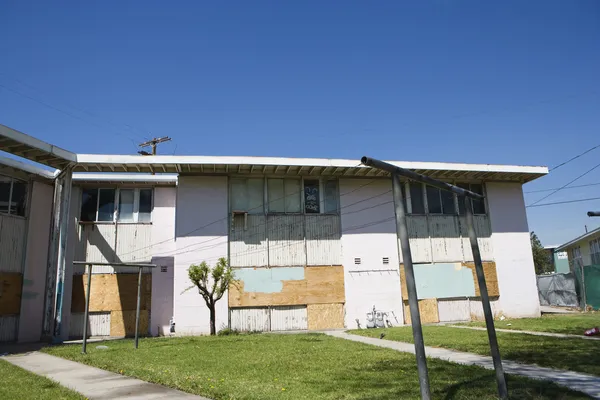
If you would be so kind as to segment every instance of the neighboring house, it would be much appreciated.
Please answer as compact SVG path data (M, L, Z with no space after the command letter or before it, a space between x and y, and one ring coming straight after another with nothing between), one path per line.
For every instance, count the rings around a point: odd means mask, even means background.
M566 251L557 251L558 245L554 245L552 246L545 246L544 249L548 251L551 262L555 273L567 273L570 271L569 264L568 255Z
M600 228L597 228L578 237L556 248L556 251L566 252L568 255L568 260L571 271L576 267L595 265L600 266Z
M63 171L52 174L59 189L54 196L55 234L44 241L42 248L51 250L49 257L35 264L47 277L43 327L26 338L50 334L55 323L61 338L82 335L85 284L83 267L73 267L73 261L154 263L160 268L144 271L142 313L143 330L155 335L169 334L170 322L174 321L176 334L206 334L209 330L208 309L189 281L187 271L191 264L228 257L239 282L217 305L217 326L249 330L321 329L366 326L366 314L374 308L388 313L387 318L394 326L409 322L404 275L395 226L391 181L387 173L359 165L357 160L239 157L100 155L74 154L0 125L0 149ZM540 312L522 185L548 173L545 167L409 162L392 162L397 165L465 187L485 195L485 201L474 203L475 223L494 314L510 317L536 317ZM455 196L421 184L405 182L404 191L412 255L423 322L466 321L483 315L464 218L464 205ZM93 268L89 323L91 334L119 336L132 333L137 287L133 269L97 266ZM69 204L69 213L56 213L60 204ZM42 198L52 203L52 189ZM63 291L62 307L55 297ZM48 213L47 218L46 236L51 230ZM42 325L39 317L29 324ZM0 294L0 311L5 301ZM64 264L64 279L59 272Z

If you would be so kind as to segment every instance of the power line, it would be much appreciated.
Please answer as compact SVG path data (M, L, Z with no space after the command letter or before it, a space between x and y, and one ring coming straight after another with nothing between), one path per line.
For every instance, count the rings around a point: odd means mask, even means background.
M549 203L545 203L533 205L534 204L527 206L528 208L547 206L563 204L575 203L579 202L583 202L596 200L600 200L600 197L596 197L592 198L580 199L565 201L553 202Z
M555 166L550 169L549 168L549 172L553 171L569 163L594 150L598 148L600 148L600 144L590 148L583 152L575 156L570 159Z
M545 196L531 204L526 207L529 207L535 205L556 193L565 188L576 181L583 177L597 168L600 167L600 164L598 164L593 167L587 171L577 177L561 187L553 191L549 194Z
M62 113L78 120L88 123L97 127L103 130L106 130L106 127L98 124L94 122L84 119L77 115L56 107L43 101L30 96L26 94L20 92L2 84L0 84L0 88L1 87L13 93L26 98L51 109ZM131 141L133 145L137 147L136 141L122 132L118 133L112 133L115 135L121 137L123 136Z
M139 133L132 132L138 137L143 138L143 140L149 140L146 136L147 132L144 130L136 128L129 124L122 122L116 122L110 119L105 116L103 117L89 111L81 108L74 105L61 100L63 104L73 109L86 114L94 118L101 119L110 124L116 127L118 125L122 125L132 131L138 131ZM32 85L14 77L9 75L4 72L0 71L0 75L1 74L21 85L30 88L38 93L43 95L44 91Z
M600 185L600 183L592 183L590 184L578 185L566 187L563 190L579 188L587 187L596 186ZM525 194L536 193L547 192L557 190L561 188L553 188L551 189L545 189L529 191L524 192Z

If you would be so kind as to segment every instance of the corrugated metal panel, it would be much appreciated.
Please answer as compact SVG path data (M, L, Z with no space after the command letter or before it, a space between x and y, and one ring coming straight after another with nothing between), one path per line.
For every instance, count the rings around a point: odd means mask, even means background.
M271 215L267 217L268 221L267 228L267 236L269 239L269 266L284 266L305 265L306 260L304 236L304 215Z
M23 218L5 215L0 215L0 271L7 272L22 272L23 264L23 253L24 249L27 220Z
M152 224L117 224L116 257L122 262L150 262L152 257Z
M438 299L438 310L439 318L440 322L466 321L470 320L470 307L468 299L458 300L448 300Z
M431 244L427 219L427 216L408 216L407 219L408 231L412 257L414 263L421 263L432 262L431 248Z
M111 316L110 312L95 312L93 313L89 313L88 318L88 336L110 336L110 330ZM83 338L83 329L84 313L72 313L70 320L69 336L75 338Z
M268 261L266 233L266 217L263 215L247 215L246 227L244 227L244 220L243 216L235 217L233 226L230 230L230 251L231 265L239 267L254 266L266 266Z
M82 238L81 245L85 246L86 252L85 251L86 256L85 261L106 262L115 262L115 240L116 226L113 224L84 224L82 227Z
M271 330L274 331L301 330L308 330L307 315L307 310L306 306L287 306L285 307L273 307L271 310Z
M270 331L270 314L268 308L231 308L231 328L240 331Z
M12 315L10 316L0 316L0 342L6 342L15 341L17 337L17 328L19 319L19 315Z
M434 262L448 262L459 261L463 259L459 226L458 216L436 215L429 215L429 233L431 238L432 256Z
M473 320L475 319L482 320L484 319L483 308L482 304L480 300L469 300L470 314L470 319ZM500 305L499 300L491 300L490 303L493 314L495 318L501 316L501 309Z
M482 260L487 261L494 261L490 224L488 215L479 215L474 217L475 230L478 238L479 249L481 254ZM473 257L467 230L465 218L461 216L460 221L460 227L463 243L464 257L465 261L473 261Z
M307 265L341 265L341 250L340 217L337 215L306 215L306 243Z

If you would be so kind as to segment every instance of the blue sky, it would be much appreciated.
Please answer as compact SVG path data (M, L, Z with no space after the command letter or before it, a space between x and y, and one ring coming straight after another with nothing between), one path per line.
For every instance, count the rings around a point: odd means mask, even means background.
M158 148L161 154L248 155L343 158L359 159L364 154L383 159L543 165L553 166L600 142L600 4L596 1L434 1L418 2L300 1L178 2L148 1L56 2L7 0L0 5L0 122L78 153L134 153L144 137L169 135L175 140ZM529 224L546 245L562 242L600 225L584 213L591 209L600 209L600 201L528 209ZM527 191L559 187L600 162L600 148L523 188ZM548 198L548 202L600 196L600 185L561 191ZM575 183L600 183L600 167ZM547 193L527 193L528 204Z

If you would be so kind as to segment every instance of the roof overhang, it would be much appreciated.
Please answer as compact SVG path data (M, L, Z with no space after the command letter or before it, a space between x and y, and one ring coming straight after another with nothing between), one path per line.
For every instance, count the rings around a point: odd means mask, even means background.
M554 250L557 251L563 251L571 247L579 242L586 240L592 237L600 234L600 228L597 228L578 237L566 243L559 246Z
M68 165L77 161L76 154L45 142L6 126L0 124L0 150L45 165L58 169L63 169Z
M361 165L358 160L266 157L185 156L151 156L78 154L75 171L83 172L166 173L191 174L219 174L303 176L389 177L389 173ZM525 183L545 175L549 170L545 167L515 166L499 165L423 162L404 162L390 161L391 164L418 172L441 180L471 180L508 181Z
M24 180L34 179L44 181L50 183L55 179L55 173L33 165L28 164L18 160L16 160L2 156L0 156L0 174Z
M73 173L73 182L77 184L149 184L153 186L176 186L178 177L176 175L155 175L141 174L103 173Z

